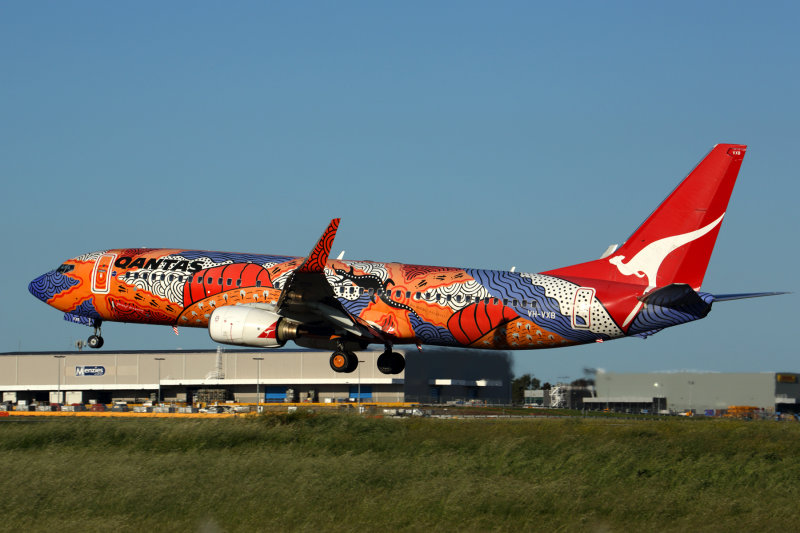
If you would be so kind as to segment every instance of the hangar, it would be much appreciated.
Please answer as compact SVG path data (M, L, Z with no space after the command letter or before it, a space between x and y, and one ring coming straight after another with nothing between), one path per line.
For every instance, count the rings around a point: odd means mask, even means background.
M384 375L377 370L376 360L382 351L359 351L359 366L352 374L336 373L330 368L328 352L308 350L220 350L82 352L16 352L0 354L0 388L4 402L97 403L158 401L182 403L233 401L242 403L297 402L333 403L350 401L438 403L475 400L488 403L510 403L511 357L507 353L469 350L433 349L401 351L407 359L406 369L398 375Z
M717 413L732 406L752 406L766 413L783 412L798 412L800 408L800 374L788 372L741 373L699 372L621 373L597 372L595 382L596 396L582 399L587 408L606 408L638 411L642 409L677 412Z

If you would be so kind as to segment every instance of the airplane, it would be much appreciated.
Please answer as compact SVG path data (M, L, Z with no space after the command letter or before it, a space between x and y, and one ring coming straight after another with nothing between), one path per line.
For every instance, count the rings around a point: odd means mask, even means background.
M330 365L334 372L354 372L359 362L354 352L376 342L386 347L376 364L383 374L398 374L405 368L404 356L392 350L394 345L431 345L487 349L543 349L599 342L630 336L645 338L666 328L706 317L714 302L780 294L775 292L717 295L699 291L747 146L735 144L718 144L619 248L613 244L599 259L539 273L414 265L328 257L341 219L333 218L307 257L171 249L125 248L97 251L68 259L56 269L34 279L28 286L34 296L65 313L66 320L95 328L87 343L92 348L102 347L101 325L105 322L135 322L180 327L206 328L215 343L277 349L290 340L302 347L332 350Z

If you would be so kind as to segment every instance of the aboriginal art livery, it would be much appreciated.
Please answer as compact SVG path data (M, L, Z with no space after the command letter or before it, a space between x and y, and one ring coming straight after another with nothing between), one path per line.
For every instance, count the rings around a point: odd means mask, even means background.
M104 343L99 329L104 321L132 322L174 326L207 328L212 339L219 343L270 348L280 347L290 340L301 346L333 350L330 365L336 372L352 372L359 363L354 351L378 342L386 348L377 365L384 374L401 373L406 362L392 347L401 344L449 346L490 349L538 349L605 341L627 336L647 337L667 327L706 317L714 301L769 295L777 293L714 295L699 290L747 146L718 144L620 248L613 247L600 259L542 273L527 273L335 259L329 257L340 219L332 220L308 257L232 253L176 249L111 249L78 256L30 282L29 292L64 313L67 320L96 328L88 344L97 349Z

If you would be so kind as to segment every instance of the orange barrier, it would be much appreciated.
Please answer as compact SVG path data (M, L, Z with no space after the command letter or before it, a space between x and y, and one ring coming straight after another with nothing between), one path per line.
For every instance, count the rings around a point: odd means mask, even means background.
M227 418L250 415L250 413L222 413L218 414L204 413L144 413L128 412L106 411L83 411L79 412L57 411L47 411L43 412L33 411L13 411L6 412L6 416L39 417L122 417L145 418Z

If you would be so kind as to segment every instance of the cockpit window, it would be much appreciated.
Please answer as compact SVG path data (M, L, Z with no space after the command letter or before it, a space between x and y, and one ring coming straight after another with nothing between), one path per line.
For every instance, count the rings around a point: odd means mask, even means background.
M63 274L70 272L74 269L74 265L67 264L63 264L58 267L56 271Z

